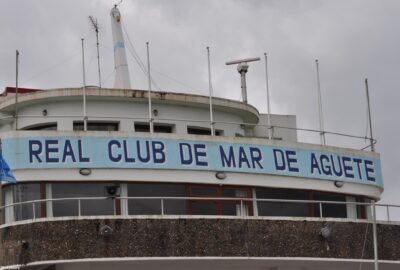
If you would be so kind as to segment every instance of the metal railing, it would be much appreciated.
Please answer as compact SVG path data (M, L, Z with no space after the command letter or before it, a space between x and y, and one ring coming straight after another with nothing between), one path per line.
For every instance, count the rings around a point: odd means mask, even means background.
M305 128L291 127L276 125L259 124L253 123L242 122L216 121L210 122L210 120L191 119L181 118L160 118L158 117L150 119L147 117L132 117L110 116L101 116L97 115L95 116L89 115L86 116L88 121L93 120L93 121L104 120L108 121L115 120L134 120L144 122L159 122L165 124L173 124L177 122L183 122L203 124L208 127L211 126L217 129L222 129L227 126L231 126L240 127L240 129L253 129L258 127L264 129L265 129L265 136L261 138L268 138L268 134L272 134L272 139L277 139L273 136L279 130L296 131L309 133L319 135L323 134L351 139L356 139L358 143L362 141L362 146L357 149L363 150L370 148L377 143L377 140L366 136L361 136L337 132ZM78 122L82 117L78 115L53 115L49 116L37 115L18 115L18 119L29 118L42 118L51 121L51 119L60 119L71 118ZM0 117L0 121L10 119L15 119L15 116L4 116ZM245 134L244 137L254 137L250 134ZM318 141L318 137L314 139ZM308 138L310 136L304 136ZM313 143L312 141L306 141Z
M400 222L400 205L379 204L363 202L328 201L306 200L267 199L232 197L227 198L207 197L79 197L77 198L59 198L27 201L10 204L0 207L1 224L11 224L17 221L44 219L51 219L59 217L68 217L103 216L126 217L145 216L149 215L161 217L170 216L185 216L185 218L193 218L197 216L217 216L221 217L228 216L242 218L275 217L311 217L319 219L330 218L338 218L352 220L374 220L390 222ZM235 206L233 213L218 213L212 212L213 208L218 203ZM200 213L188 209L194 204L209 203L206 212ZM352 210L353 215L348 212L349 206ZM372 215L377 212L376 218ZM175 205L170 203L175 201Z

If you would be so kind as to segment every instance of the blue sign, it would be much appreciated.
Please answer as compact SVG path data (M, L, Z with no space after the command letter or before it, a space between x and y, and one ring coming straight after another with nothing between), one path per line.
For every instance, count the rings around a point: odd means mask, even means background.
M322 151L310 149L257 144L247 144L210 141L196 141L172 139L127 137L28 137L3 139L3 151L12 169L76 168L133 168L156 169L201 170L252 173L302 177L316 179L336 180L382 186L381 166L379 158L372 158L360 151L356 154Z

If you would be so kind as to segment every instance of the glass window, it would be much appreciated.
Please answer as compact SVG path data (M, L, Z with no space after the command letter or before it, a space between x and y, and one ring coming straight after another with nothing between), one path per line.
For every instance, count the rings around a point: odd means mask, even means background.
M153 129L155 133L173 133L174 127L174 125L170 124L158 123L154 123L153 125ZM148 122L136 122L134 123L135 131L138 132L150 132L150 126Z
M367 207L364 205L358 205L356 206L357 212L357 218L360 219L366 219L367 217ZM369 200L363 197L357 197L356 201L359 203L369 202L367 201Z
M305 217L309 216L309 204L305 203L301 203L295 202L296 203L282 202L261 202L259 200L257 204L259 216L284 216ZM279 189L257 188L256 191L256 195L257 199L273 199L296 200L308 200L308 193L305 191L301 191L286 189Z
M186 197L186 190L185 185L165 184L154 184L138 183L136 184L128 184L128 197ZM161 199L130 199L128 202L128 213L131 215L157 215L161 214ZM163 202L164 210L164 214L179 215L186 214L186 201L182 199L164 199Z
M191 204L191 209L192 215L218 215L218 210L217 203L215 202L207 202L197 201L193 201ZM235 213L232 215L236 215Z
M52 186L53 198L66 198L89 197L105 197L110 196L110 199L100 198L102 199L93 199L81 200L80 204L81 210L81 215L114 215L114 209L119 208L119 201L114 199L115 197L111 196L107 191L109 187L117 187L117 195L118 193L118 186L111 183L54 183ZM68 216L79 216L79 208L77 200L69 200L65 200L57 201L53 201L53 217Z
M328 204L324 203L326 204L322 204L322 216L325 217L342 218L346 218L347 216L347 209L346 204ZM315 192L314 195L314 200L323 201L329 201L344 202L347 200L346 199L345 195L339 194L327 193L319 192ZM315 208L315 216L318 217L320 216L320 211L319 206Z
M40 124L32 126L30 126L23 129L25 130L57 130L57 123L42 123L44 124Z
M136 132L150 132L150 128L149 123L134 123L134 128Z
M13 191L14 203L18 203L36 200L41 200L41 191L40 184L33 183L31 184L18 184L13 186ZM34 208L30 202L26 204L21 204L14 206L14 215L16 221L21 220L32 219L33 217L38 218L42 217L41 203L34 203Z
M118 131L118 129L119 123L115 122L88 122L87 125L87 130L92 131ZM73 130L79 131L83 131L84 129L84 125L83 121L74 121L73 124Z
M209 128L200 127L196 127L188 126L187 128L187 132L188 134L201 135L211 135L211 129ZM223 135L223 131L221 130L215 130L215 135L217 136L221 136Z
M218 187L210 186L191 186L190 191L190 196L203 196L214 197L218 197Z
M1 206L4 206L5 204L5 198L6 190L8 190L12 187L9 185L7 186L2 186L1 191L2 194L1 199Z
M252 215L252 201L242 201L238 198L252 198L252 193L250 188L238 187L203 185L190 185L188 188L188 193L190 197L198 197L202 199L191 198L188 202L189 209L188 210L189 214L196 215L229 215L233 216L242 215L242 208L243 210L243 215ZM210 199L203 199L208 197ZM222 199L215 199L220 198Z
M2 194L1 199L1 206L5 206L7 204L6 201L6 193L10 192L11 190L11 186L9 185L7 186L2 186L1 191ZM2 211L1 209L0 224L4 224L6 219L6 209L3 209Z

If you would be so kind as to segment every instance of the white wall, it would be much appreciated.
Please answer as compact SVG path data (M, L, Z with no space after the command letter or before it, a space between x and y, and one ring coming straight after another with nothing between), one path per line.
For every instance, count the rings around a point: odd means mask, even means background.
M275 127L271 130L273 139L283 140L288 141L297 142L297 131L295 130L296 126L296 115L281 115L271 114L271 125ZM259 124L266 126L258 126L254 128L254 137L264 137L268 136L268 131L267 127L268 121L268 114L260 114L259 119ZM280 128L277 127L287 127L291 129Z
M64 131L73 130L73 121L82 121L83 117L82 102L78 100L65 99L64 101L50 102L43 101L28 106L20 107L19 111L18 128L21 129L43 123L57 122L58 126L58 130ZM148 105L144 102L138 102L111 100L103 100L88 98L87 103L87 115L89 121L107 121L120 123L120 131L134 131L134 122L148 122ZM154 101L153 106L158 112L158 116L153 116L155 122L175 124L175 133L183 134L187 133L187 126L193 126L210 128L208 107L195 107L184 104L162 104ZM223 111L218 108L214 110L214 120L217 122L229 122L227 123L216 123L215 128L223 131L223 136L235 136L235 134L243 134L243 130L239 125L245 121L240 115ZM6 125L2 125L4 131L12 129L12 126ZM43 110L47 110L47 116L42 115ZM164 119L173 119L171 120L162 120ZM239 123L237 124L228 124L230 123Z

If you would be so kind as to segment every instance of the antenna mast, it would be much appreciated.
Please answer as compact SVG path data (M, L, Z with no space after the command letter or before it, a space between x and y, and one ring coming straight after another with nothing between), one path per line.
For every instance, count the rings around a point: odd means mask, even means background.
M101 78L100 63L99 46L99 40L98 36L99 30L98 23L97 19L96 19L91 16L89 16L89 19L92 24L93 27L96 33L96 42L97 52L98 68L99 86L100 89L102 87L101 82Z
M247 71L248 71L249 66L247 63L249 62L258 61L261 59L258 57L254 57L256 58L250 58L239 60L232 61L226 62L226 65L232 65L237 64L237 71L240 73L241 77L241 85L243 102L247 104L248 103L247 96L246 76Z

